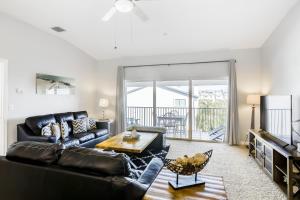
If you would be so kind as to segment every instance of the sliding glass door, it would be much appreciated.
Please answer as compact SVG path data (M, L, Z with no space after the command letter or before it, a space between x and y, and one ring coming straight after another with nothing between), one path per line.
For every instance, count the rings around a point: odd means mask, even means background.
M167 129L167 137L171 138L188 139L189 137L189 128L188 123L189 115L188 117L189 111L189 81L160 81L156 83L156 104L157 122L157 126L164 127Z
M193 103L192 104L192 139L197 140L219 141L223 141L226 129L227 114L228 94L228 85L227 80L193 80L192 83Z
M155 81L133 82L126 82L126 113L126 127L134 125L166 127L167 131L167 138L196 140L217 141L223 141L226 127L228 91L227 80L181 80L179 81Z
M197 140L223 141L226 125L227 101L228 69L228 63L224 62L203 62L205 63L183 64L173 64L134 66L125 68L124 76L127 94L125 100L127 101L126 112L126 125L156 126L165 127L167 130L167 137L176 139Z

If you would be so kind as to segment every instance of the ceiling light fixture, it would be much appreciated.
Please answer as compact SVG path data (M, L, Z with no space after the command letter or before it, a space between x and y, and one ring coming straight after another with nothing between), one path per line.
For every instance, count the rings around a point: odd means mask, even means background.
M114 3L114 4L106 13L102 18L102 20L106 22L108 21L114 16L116 12L127 13L131 12L144 22L148 21L148 17L138 5L140 1L146 1L144 0L115 0Z
M116 1L114 5L115 5L116 9L120 12L123 12L124 13L132 11L132 10L134 7L134 3L132 1L128 0L120 0Z

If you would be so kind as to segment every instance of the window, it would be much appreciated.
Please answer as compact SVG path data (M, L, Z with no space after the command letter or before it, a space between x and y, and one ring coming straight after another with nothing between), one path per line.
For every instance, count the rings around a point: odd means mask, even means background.
M177 107L185 107L186 105L186 99L175 99L174 102L174 106Z

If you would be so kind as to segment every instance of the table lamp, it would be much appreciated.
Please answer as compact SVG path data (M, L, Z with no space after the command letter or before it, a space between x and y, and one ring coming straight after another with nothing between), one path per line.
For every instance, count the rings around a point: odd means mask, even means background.
M255 129L255 109L256 105L260 105L260 95L254 94L250 94L252 95L248 95L247 98L247 104L252 106L252 110L251 123L251 127L249 128L254 129Z
M99 101L99 106L102 110L102 119L105 119L105 107L106 109L109 105L109 103L108 99L104 98L100 98Z

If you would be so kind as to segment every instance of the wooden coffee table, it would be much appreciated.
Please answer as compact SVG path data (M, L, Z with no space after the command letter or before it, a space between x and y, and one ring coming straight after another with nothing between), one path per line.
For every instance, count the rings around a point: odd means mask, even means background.
M130 153L142 153L154 140L158 135L157 133L139 132L138 133L141 137L137 140L127 141L123 141L123 136L129 132L125 132L116 135L96 145L96 148L106 149L110 150L114 150L119 152Z
M205 185L191 187L183 189L178 190L174 190L168 183L168 181L175 180L176 175L164 167L150 187L142 200L198 200L196 199L203 200L227 200L227 195L225 189L224 183L222 177L207 175L203 174L199 174L199 178L205 181ZM194 178L192 177L181 177L184 178Z

